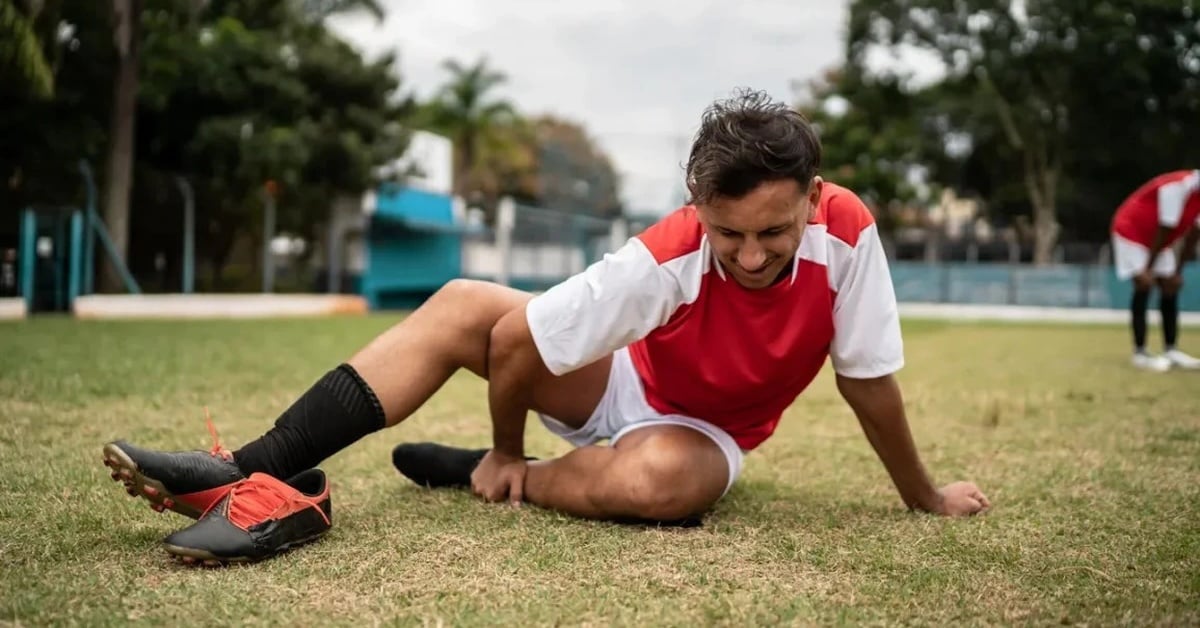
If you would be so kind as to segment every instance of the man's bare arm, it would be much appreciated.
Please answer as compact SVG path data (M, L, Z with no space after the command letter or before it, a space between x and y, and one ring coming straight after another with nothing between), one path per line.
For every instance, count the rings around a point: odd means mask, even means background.
M502 317L492 331L489 348L488 374L488 402L493 425L493 448L509 457L523 460L525 419L532 402L529 381L549 375L537 350L522 307Z
M975 514L991 506L986 497L973 483L958 482L939 490L929 477L918 455L907 420L903 399L898 383L892 375L869 379L855 379L838 375L836 379L839 391L855 413L869 441L888 472L902 499L909 508L938 514L955 515Z
M522 502L525 471L524 442L525 419L532 404L532 381L549 375L534 342L522 307L507 314L498 321L491 333L488 354L488 399L493 431L493 448L487 453L473 472L471 478L473 491L490 502L507 498L514 503Z
M927 474L920 460L908 426L902 396L895 378L891 375L872 379L854 379L838 375L836 379L839 391L855 413L869 441L890 475L903 500L909 508L939 513L941 506L941 496Z

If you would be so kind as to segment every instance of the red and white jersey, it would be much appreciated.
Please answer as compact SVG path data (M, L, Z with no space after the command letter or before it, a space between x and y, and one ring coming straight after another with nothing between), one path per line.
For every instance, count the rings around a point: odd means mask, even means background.
M744 451L755 448L773 433L783 412L812 381L829 356L836 373L852 378L873 378L896 372L904 363L898 311L886 257L871 213L850 190L825 182L819 206L805 228L790 276L765 289L748 290L726 275L712 251L693 206L680 208L579 274L535 297L528 305L527 318L536 345L549 370L556 375L570 372L627 345L642 382L649 406L662 413L687 415L713 424L727 431Z
M1171 228L1170 234L1163 246L1170 245L1195 225L1200 225L1200 170L1183 170L1163 174L1145 183L1131 194L1118 209L1112 221L1112 231L1123 238L1148 247L1152 246L1154 238L1159 227Z

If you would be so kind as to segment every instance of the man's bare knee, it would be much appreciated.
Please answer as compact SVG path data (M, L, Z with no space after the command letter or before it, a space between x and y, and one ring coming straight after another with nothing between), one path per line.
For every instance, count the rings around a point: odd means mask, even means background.
M603 494L600 498L610 500L623 515L661 521L674 520L702 513L713 505L723 492L724 484L718 482L718 472L697 473L711 458L705 450L698 451L681 443L677 435L651 434L632 451L624 452L612 465L606 482L601 483ZM720 464L725 464L722 456Z
M434 307L449 306L454 311L458 311L460 306L465 311L473 313L493 311L497 309L492 303L500 301L500 308L506 311L522 303L520 293L500 285L484 281L460 278L455 278L446 283L432 295L427 302L427 306Z

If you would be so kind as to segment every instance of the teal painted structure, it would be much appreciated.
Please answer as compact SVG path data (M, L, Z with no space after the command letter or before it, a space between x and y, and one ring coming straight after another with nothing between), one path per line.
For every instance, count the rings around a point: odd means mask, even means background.
M27 210L22 211L19 264L20 270L20 292L24 300L27 312L69 311L82 290L83 242L83 212L73 208ZM38 242L46 242L45 256L38 249Z
M375 208L369 218L365 247L365 263L359 286L360 293L366 298L371 309L409 308L422 302L448 281L462 276L462 237L468 230L455 219L452 197L396 185L384 185L377 191Z
M125 264L118 256L114 245L97 211L97 194L90 165L83 159L77 165L85 184L86 197L83 207L27 207L21 214L19 253L19 277L20 293L25 300L27 312L70 311L77 297L93 293L95 270L95 240L100 240L108 259L113 262L128 292L138 295L140 288ZM37 250L38 241L48 241L50 254L42 257Z

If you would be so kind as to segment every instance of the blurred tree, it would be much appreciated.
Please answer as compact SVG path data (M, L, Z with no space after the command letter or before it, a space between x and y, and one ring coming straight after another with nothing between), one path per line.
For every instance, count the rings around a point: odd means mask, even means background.
M368 63L357 52L293 5L215 0L198 23L168 11L147 14L146 57L157 60L147 71L139 145L147 173L187 173L196 188L198 217L204 230L202 253L208 255L214 275L219 275L239 235L253 234L261 239L263 187L272 180L279 190L277 228L317 240L333 199L340 194L358 195L377 184L376 169L400 156L408 141L402 122L410 113L412 100L398 94L400 82L393 55Z
M520 202L539 203L538 144L536 130L531 122L515 112L492 125L479 144L475 167L471 170L471 179L477 204L487 212L489 220L497 202L502 197L509 196Z
M1069 214L1074 234L1101 232L1117 202L1112 175L1133 170L1144 171L1184 167L1187 158L1194 158L1196 141L1172 142L1167 138L1196 133L1197 89L1200 72L1200 33L1195 29L1197 1L1125 0L856 0L851 4L848 61L862 68L871 50L921 50L938 58L946 76L926 90L927 118L939 121L948 137L964 138L962 157L930 158L940 181L961 176L999 196L997 205L1011 207L1006 195L1017 184L1030 211L1036 263L1049 263L1062 228L1063 200L1078 210ZM1126 193L1132 188L1129 176L1116 176Z
M890 76L874 77L855 65L848 64L809 83L798 108L814 125L822 141L824 174L827 179L855 190L873 211L883 231L889 232L894 228L892 208L919 199L926 200L916 183L920 174L917 167L926 157L929 142L940 142L940 134L927 128L929 120L924 119L921 95L904 90L899 80Z
M83 187L77 165L79 159L86 158L98 169L106 138L111 95L112 31L107 3L46 0L33 22L54 81L51 98L23 98L21 90L0 87L0 177L0 235L15 231L17 211L32 204L57 205L80 205ZM3 36L0 47L9 41Z
M140 42L142 0L112 0L114 49L116 53L112 89L112 104L103 192L102 214L117 256L124 261L128 259L129 203L133 175L134 143L138 85L138 62ZM104 256L97 285L100 291L115 291L121 288L121 279L108 256Z
M51 97L54 91L53 71L47 53L46 39L52 42L57 33L39 33L37 26L39 15L43 15L44 3L31 0L0 0L0 91L10 98L32 98L45 99ZM48 14L56 13L57 3Z
M455 160L454 192L473 203L492 201L480 179L488 176L481 169L481 155L486 149L493 153L504 151L504 145L521 133L514 108L508 100L492 98L490 93L508 79L504 74L488 66L486 56L468 66L452 59L446 60L442 67L451 75L434 98L423 107L420 124L431 130L447 135L453 141Z
M544 115L532 120L537 146L537 159L538 199L543 205L603 217L614 217L620 215L622 210L619 196L619 179L610 159L595 143L581 124L549 115Z

